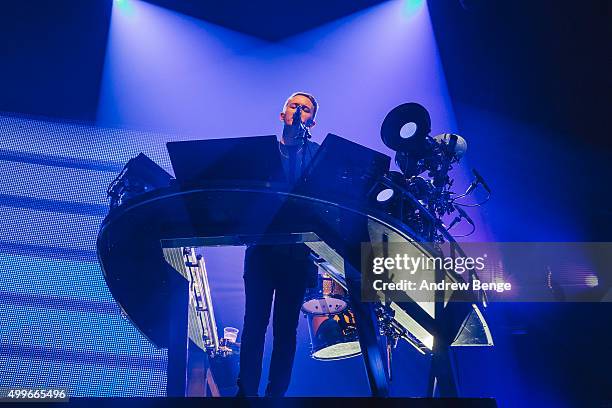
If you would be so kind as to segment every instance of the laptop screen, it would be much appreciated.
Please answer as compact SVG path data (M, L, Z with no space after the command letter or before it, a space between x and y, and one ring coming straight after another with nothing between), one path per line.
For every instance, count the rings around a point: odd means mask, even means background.
M277 183L287 183L282 167L278 143L276 136L263 136L171 142L166 144L177 181L182 184L196 184L209 181L223 181Z
M309 164L301 181L296 187L295 191L313 195L324 198L358 201L366 199L369 191L390 168L390 157L333 134L328 134L312 160Z

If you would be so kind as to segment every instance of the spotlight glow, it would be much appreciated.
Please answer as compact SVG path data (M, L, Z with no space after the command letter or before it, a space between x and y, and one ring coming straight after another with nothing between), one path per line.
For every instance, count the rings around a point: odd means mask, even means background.
M132 9L131 5L130 0L113 0L114 5L119 9L123 11L129 11Z
M419 10L424 6L425 0L405 0L404 9L404 15L408 17L411 17L417 14Z
M594 275L587 275L585 278L585 284L590 287L597 287L598 285L598 277Z

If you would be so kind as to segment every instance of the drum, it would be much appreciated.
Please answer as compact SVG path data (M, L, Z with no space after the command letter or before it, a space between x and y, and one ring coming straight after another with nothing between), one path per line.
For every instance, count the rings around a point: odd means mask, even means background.
M347 293L344 288L327 273L323 273L318 276L317 288L307 290L302 308L303 312L308 314L319 315L335 314L344 311L347 307Z
M323 315L307 315L310 336L312 348L311 353L311 357L317 360L328 361L338 360L357 356L361 354L360 345L358 339L357 328L354 316L350 309L345 309L342 313Z

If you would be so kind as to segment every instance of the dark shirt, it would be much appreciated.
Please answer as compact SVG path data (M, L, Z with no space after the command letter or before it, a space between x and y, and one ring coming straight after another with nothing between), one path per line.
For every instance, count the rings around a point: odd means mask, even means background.
M314 156L319 146L316 142L307 141L306 145L303 147L285 145L279 142L279 147L283 168L290 184L292 184L296 182L302 174L305 169Z
M275 245L251 245L247 248L246 259L252 267L245 267L245 275L251 275L252 270L265 269L267 264L267 269L279 269L279 273L288 273L287 269L297 269L298 274L307 279L308 286L313 286L316 282L317 269L310 258L310 250L305 244L279 244ZM317 143L309 141L302 149L296 146L285 146L279 142L279 149L284 172L290 185L293 185L300 177L307 166L314 156L319 146Z

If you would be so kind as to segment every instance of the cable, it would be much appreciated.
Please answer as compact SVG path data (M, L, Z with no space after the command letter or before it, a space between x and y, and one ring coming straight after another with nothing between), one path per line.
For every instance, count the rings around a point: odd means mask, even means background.
M465 237L472 235L476 230L476 226L474 225L472 225L472 229L469 233L461 235L450 235L454 238L458 238Z
M458 205L464 207L476 207L484 205L485 203L489 201L491 197L491 193L488 193L487 197L481 202L476 204L469 204L459 203L455 203L454 200L459 198L461 197L453 198L452 200L453 204Z

